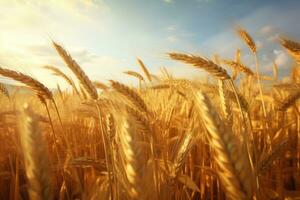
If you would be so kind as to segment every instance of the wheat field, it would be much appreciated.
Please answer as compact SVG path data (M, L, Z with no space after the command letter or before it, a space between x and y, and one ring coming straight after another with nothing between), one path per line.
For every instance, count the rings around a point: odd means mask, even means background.
M169 59L200 70L210 77L210 81L181 79L174 77L166 70L160 74L152 74L141 59L136 59L141 71L125 71L124 75L136 79L139 84L133 87L111 79L107 85L100 80L91 80L80 66L60 44L53 42L53 47L69 69L69 75L54 66L44 66L49 72L65 81L69 86L69 90L61 90L58 84L54 91L28 75L0 66L0 75L25 85L8 90L5 83L0 83L0 138L0 199L45 200L59 199L63 200L80 199L86 200L107 199L125 200L130 199L161 199L165 200L224 199L300 199L300 113L297 101L300 97L300 43L284 38L277 40L294 61L295 65L286 82L278 74L278 66L274 63L274 74L261 76L256 43L246 31L240 27L236 30L240 38L248 48L256 64L255 70L246 66L241 59L239 49L235 58L230 59L214 56L210 59L202 56L175 52L166 53ZM78 78L72 81L71 72Z

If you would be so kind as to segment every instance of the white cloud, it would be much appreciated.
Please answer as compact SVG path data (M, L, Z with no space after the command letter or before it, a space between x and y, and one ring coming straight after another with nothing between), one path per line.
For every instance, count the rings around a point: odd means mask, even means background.
M167 26L165 29L168 31L172 32L177 30L177 26L175 25L169 25L171 26Z
M213 0L195 0L198 2L203 3L207 3L215 1Z
M273 50L273 52L275 55L275 62L277 65L282 67L286 67L287 63L288 65L289 58L287 54L284 51L280 50L275 50L277 49Z
M277 33L274 34L269 36L267 39L268 42L276 42L279 38L279 34Z
M170 43L174 43L180 40L179 39L177 36L172 35L167 37L167 41L172 42Z
M267 26L263 26L260 30L259 32L264 35L268 35L274 31L274 27L270 25L265 25Z
M172 0L162 0L166 3L172 3L174 1Z
M41 81L50 87L56 87L57 80L41 67L48 64L62 67L64 65L59 57L54 50L51 44L51 39L67 45L70 52L74 58L84 69L91 79L96 79L99 74L106 76L113 75L122 70L118 66L120 61L115 58L107 56L103 53L99 56L95 53L91 53L92 50L88 47L82 48L77 48L89 40L88 44L92 44L96 34L100 34L104 31L109 31L110 26L106 19L110 14L110 8L101 1L83 0L50 0L46 1L30 0L14 0L10 1L0 0L1 11L0 14L0 24L1 28L0 37L0 64L8 68L19 71L32 76Z

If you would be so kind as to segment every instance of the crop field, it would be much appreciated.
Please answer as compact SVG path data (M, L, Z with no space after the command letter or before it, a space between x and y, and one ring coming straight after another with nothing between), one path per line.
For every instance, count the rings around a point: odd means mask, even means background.
M204 73L209 79L200 78L193 80L177 78L166 69L158 74L153 74L145 62L138 58L136 64L140 67L138 71L125 71L124 75L136 80L138 84L132 86L112 79L107 84L100 80L91 80L80 65L61 44L53 41L52 45L57 53L57 59L62 59L70 71L65 73L55 66L44 66L50 74L60 78L69 85L68 89L61 89L59 85L53 90L29 75L12 70L5 66L0 66L0 76L20 83L13 87L0 83L0 199L13 200L51 200L55 199L68 200L78 199L89 200L125 200L133 199L194 200L199 199L212 200L235 199L233 200L252 199L300 199L300 113L298 100L300 96L300 43L285 37L276 41L288 55L294 64L289 76L283 80L278 74L278 66L274 63L273 74L261 75L257 46L245 29L238 27L236 40L241 40L256 64L254 69L245 65L237 48L235 59L226 59L218 55L213 55L209 58L193 54L177 52L166 52L166 56L173 62L181 63L183 67L193 67ZM76 80L71 78L71 74L76 76Z

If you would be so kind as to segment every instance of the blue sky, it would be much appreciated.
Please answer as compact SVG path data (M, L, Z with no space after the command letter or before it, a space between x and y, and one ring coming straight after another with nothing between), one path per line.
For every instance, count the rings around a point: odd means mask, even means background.
M15 69L33 76L50 87L55 87L57 82L63 85L61 80L50 75L42 66L49 64L57 66L67 73L69 72L51 46L51 38L64 46L92 79L105 82L110 79L115 79L125 82L132 82L132 79L121 73L127 70L140 70L136 62L137 57L141 58L149 68L152 73L159 73L162 66L178 77L195 78L200 77L200 72L168 59L165 53L173 51L199 54L210 58L215 53L225 58L233 58L237 48L241 48L243 62L253 68L253 60L248 50L237 36L234 30L235 25L241 25L251 34L258 46L262 72L271 76L273 60L279 65L282 76L287 75L291 67L291 60L284 50L278 45L277 39L280 34L296 39L300 39L299 15L300 11L300 1L294 0L207 0L79 0L51 0L47 1L29 0L0 0L0 24L1 28L0 37L0 64L8 68Z

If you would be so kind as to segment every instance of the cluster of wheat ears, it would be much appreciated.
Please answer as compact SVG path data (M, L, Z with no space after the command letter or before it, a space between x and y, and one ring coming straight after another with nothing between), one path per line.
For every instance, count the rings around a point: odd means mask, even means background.
M54 42L53 47L79 81L74 82L71 77L57 67L44 66L55 75L63 79L71 86L71 90L62 91L58 85L56 90L52 91L35 79L22 73L0 67L0 75L20 82L36 94L21 91L17 86L15 90L8 90L4 84L0 84L1 97L0 128L0 199L30 199L35 200L70 199L147 199L187 199L238 199L300 199L300 112L296 102L300 97L300 44L285 38L279 40L282 46L296 62L288 81L284 82L278 79L278 68L274 62L274 76L262 76L259 71L256 43L243 28L238 28L237 33L249 48L257 67L253 70L242 63L239 49L234 60L224 59L218 56L211 59L189 54L173 53L166 54L172 59L205 71L215 79L209 81L176 79L164 69L162 75L152 75L141 60L137 60L143 73L129 71L123 72L139 81L138 87L130 87L112 79L109 84L90 80L80 66L62 46ZM226 72L228 66L232 73Z

